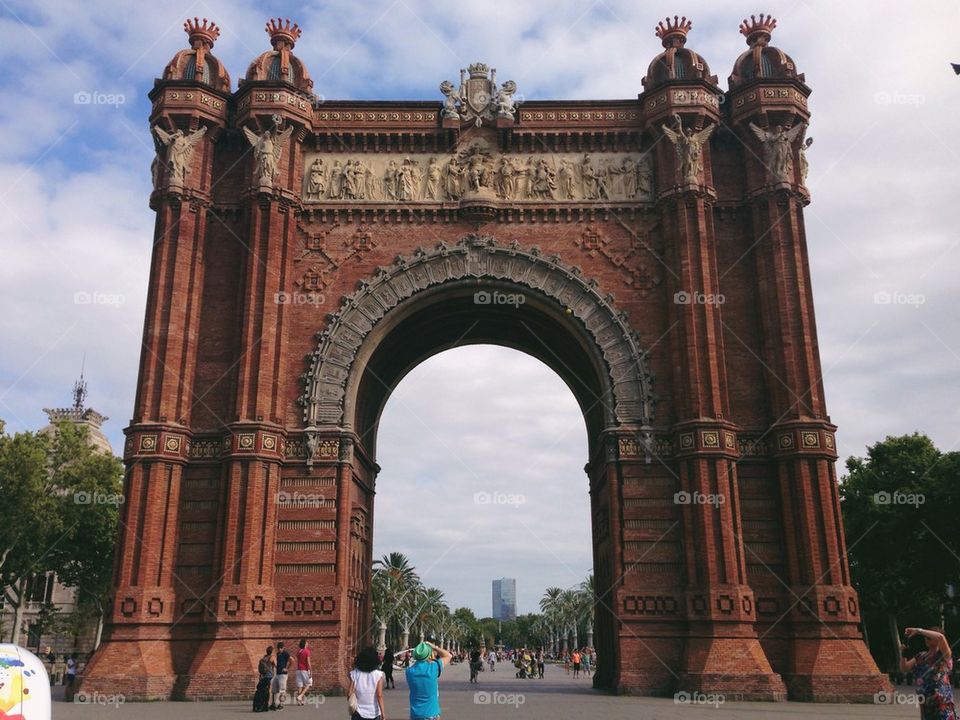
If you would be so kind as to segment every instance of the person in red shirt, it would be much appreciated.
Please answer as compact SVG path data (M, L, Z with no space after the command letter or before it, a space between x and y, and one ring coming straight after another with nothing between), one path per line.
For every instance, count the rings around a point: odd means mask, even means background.
M312 684L310 652L306 638L302 638L299 643L299 649L297 653L297 664L296 677L298 692L296 699L297 704L303 706L305 703L304 697Z

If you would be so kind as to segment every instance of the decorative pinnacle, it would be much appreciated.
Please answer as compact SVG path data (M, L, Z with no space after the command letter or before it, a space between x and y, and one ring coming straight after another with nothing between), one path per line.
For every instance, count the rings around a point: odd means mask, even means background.
M740 32L746 37L748 45L752 47L758 44L766 45L769 41L773 30L776 26L776 19L769 15L765 15L761 13L759 19L751 14L749 23L745 18L740 26Z
M290 19L284 20L280 18L275 19L271 18L267 23L265 28L271 39L271 43L275 49L280 49L280 46L285 46L289 49L293 48L297 39L300 37L302 32L297 23L291 23Z
M203 18L202 23L199 18L195 18L184 21L184 30L188 35L191 47L196 48L203 46L209 49L213 47L215 40L220 36L220 30L216 23Z
M674 47L681 47L685 44L687 34L692 26L692 22L685 17L674 16L672 20L668 17L659 23L655 30L656 36L660 38L665 48Z

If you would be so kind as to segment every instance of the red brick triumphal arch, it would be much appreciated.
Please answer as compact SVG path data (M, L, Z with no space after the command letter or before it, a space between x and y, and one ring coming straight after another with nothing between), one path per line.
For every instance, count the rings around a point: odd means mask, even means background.
M487 342L518 348L543 360L564 378L582 406L589 439L588 472L597 588L598 687L631 693L717 692L754 699L867 699L886 685L861 641L858 597L850 584L836 485L834 428L825 412L804 229L808 88L789 56L769 44L775 21L762 16L741 25L748 44L723 91L703 58L685 46L690 23L672 18L656 28L665 50L653 59L636 99L594 101L518 100L518 86L482 63L469 66L432 101L319 101L305 66L292 52L301 30L287 21L267 24L273 48L254 59L236 90L212 50L220 31L208 22L187 21L190 47L176 54L150 93L157 154L151 203L157 217L138 392L125 446L126 496L107 634L84 676L84 687L139 698L247 696L256 660L267 642L308 637L321 659L314 683L326 692L342 686L345 663L360 643L371 642L370 580L378 418L391 389L421 359L457 344Z

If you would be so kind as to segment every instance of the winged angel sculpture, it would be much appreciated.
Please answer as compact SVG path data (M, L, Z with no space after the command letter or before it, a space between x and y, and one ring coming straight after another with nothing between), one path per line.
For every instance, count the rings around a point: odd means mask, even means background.
M676 128L672 129L666 125L661 126L663 131L675 148L681 180L683 184L699 184L703 166L703 153L702 148L716 127L712 125L695 132L692 127L685 130L678 115L674 114L673 117Z
M272 186L282 153L293 131L293 127L289 126L283 130L279 130L280 123L274 118L274 127L258 135L247 127L242 128L248 141L252 146L260 185Z
M793 148L797 139L802 137L805 132L806 124L801 123L788 130L779 125L775 126L772 131L767 131L750 122L750 129L763 145L764 151L764 162L768 171L768 176L773 183L794 183L794 157Z
M160 181L160 167L164 166L167 171L167 181L169 185L183 185L186 179L194 150L199 141L206 133L208 127L204 126L187 135L179 128L170 134L156 124L152 129L157 154L151 167L154 188L158 190Z

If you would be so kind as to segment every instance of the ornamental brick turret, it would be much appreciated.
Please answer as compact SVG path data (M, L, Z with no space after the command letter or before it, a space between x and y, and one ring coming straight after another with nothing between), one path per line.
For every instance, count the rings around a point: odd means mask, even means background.
M743 227L756 240L751 252L761 328L763 367L770 406L769 433L774 448L781 519L788 539L783 570L755 574L758 594L781 597L788 610L785 618L757 623L775 664L783 667L791 698L816 700L856 696L866 699L888 686L862 641L858 625L861 621L858 596L851 585L837 488L835 430L826 411L802 208L811 201L806 186L805 131L810 118L806 101L811 92L789 56L769 44L777 20L762 14L740 24L750 48L737 59L730 79L729 108L731 125L738 139L745 172Z
M192 19L183 23L192 47L177 53L149 94L152 103L150 122L157 152L153 167L154 188L149 201L156 217L137 396L132 420L126 431L124 457L127 467L124 488L125 501L115 564L114 589L105 644L85 671L97 682L132 697L169 697L173 690L179 670L170 643L156 642L182 614L179 604L181 589L174 572L181 535L181 493L191 440L192 413L195 402L195 359L200 333L200 303L188 300L202 295L214 180L215 148L226 128L230 78L211 51L220 29L213 23Z

